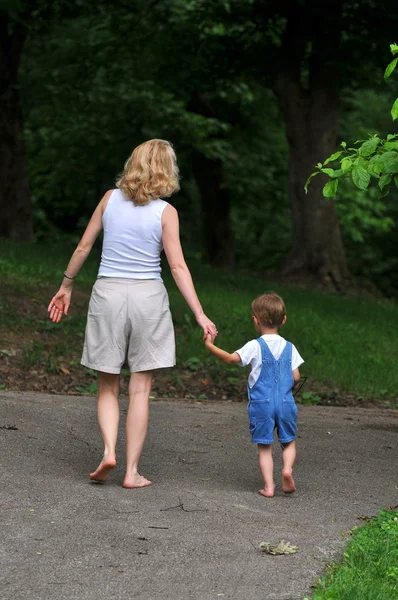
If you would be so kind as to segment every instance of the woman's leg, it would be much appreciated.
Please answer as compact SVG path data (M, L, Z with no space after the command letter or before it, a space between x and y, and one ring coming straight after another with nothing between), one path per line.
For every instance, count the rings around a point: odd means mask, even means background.
M152 483L138 473L138 464L141 454L147 431L149 411L149 398L152 382L152 371L146 371L144 372L138 372L131 375L129 386L129 396L130 400L126 423L126 455L127 459L126 468L126 475L124 481L123 486L127 488L145 487Z
M275 487L273 475L273 458L272 454L273 450L272 445L268 444L266 445L262 444L258 444L258 455L260 468L264 481L264 488L258 491L260 494L266 497L274 497Z
M118 393L119 395L119 382L120 376L117 374L111 374L98 372L98 387L97 416L102 438L104 442L104 454L103 459L98 467L94 472L90 474L90 479L98 481L105 481L108 477L110 472L116 465L115 448L118 434L119 414Z

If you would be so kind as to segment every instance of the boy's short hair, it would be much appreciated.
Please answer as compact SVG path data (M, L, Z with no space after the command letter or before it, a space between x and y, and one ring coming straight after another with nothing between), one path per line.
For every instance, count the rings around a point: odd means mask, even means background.
M286 308L283 300L279 295L272 291L268 291L257 297L252 303L251 308L253 316L256 316L263 326L267 326L273 329L280 327L286 314Z

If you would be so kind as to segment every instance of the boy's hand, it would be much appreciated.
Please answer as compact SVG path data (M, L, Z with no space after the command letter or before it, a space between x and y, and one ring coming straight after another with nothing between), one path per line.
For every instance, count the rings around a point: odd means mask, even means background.
M204 339L206 347L212 346L215 338L215 336L212 336L209 332L205 337L205 339Z

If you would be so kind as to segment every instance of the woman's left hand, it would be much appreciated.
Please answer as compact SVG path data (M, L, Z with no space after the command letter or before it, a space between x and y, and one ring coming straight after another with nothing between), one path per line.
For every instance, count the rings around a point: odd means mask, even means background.
M57 293L52 299L48 307L48 311L50 314L50 319L55 323L59 323L63 315L67 315L71 300L72 289L63 288L62 285Z
M206 338L210 333L210 335L213 341L216 336L217 336L218 332L218 331L215 324L203 313L202 315L198 316L196 320L197 320L198 325L202 328L204 333L203 335L203 339L206 340Z

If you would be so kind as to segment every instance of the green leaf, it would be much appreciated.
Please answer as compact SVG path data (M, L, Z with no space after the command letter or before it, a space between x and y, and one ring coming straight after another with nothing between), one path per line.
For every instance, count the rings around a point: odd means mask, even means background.
M341 147L343 147L345 150L347 145L345 141L343 141L342 143L341 141L341 145L340 143Z
M383 170L382 165L380 165L380 168L375 170L373 169L374 165L372 165L369 163L367 167L367 170L371 177L372 177L378 180L380 179L380 176Z
M370 160L368 164L368 171L372 171L374 173L378 175L382 172L384 168L383 164L381 160L381 155L374 155Z
M398 150L398 141L393 141L395 142L385 142L384 147L384 149L388 151L393 150Z
M357 166L362 167L366 169L369 162L360 156L359 156L355 159L354 164L354 166Z
M345 172L341 169L338 169L337 171L336 169L331 177L333 179L341 177L344 173Z
M331 179L331 180L327 182L323 189L323 196L326 198L331 198L335 197L338 188L339 180L337 179Z
M394 43L395 44L390 44L390 49L392 54L394 55L398 53L398 45Z
M390 62L385 71L384 75L384 79L388 79L394 70L396 66L398 63L398 58L395 58L394 60Z
M389 194L390 190L389 186L387 186L380 190L378 194L378 198L381 199L385 197Z
M383 171L386 173L398 173L398 153L394 151L389 151L382 154L380 154L379 158L381 162L383 167Z
M383 166L387 166L391 163L395 162L396 161L398 156L396 152L392 151L389 151L379 155L379 158L383 165Z
M360 189L365 190L368 188L370 181L370 173L364 167L355 165L351 172L352 179L355 185Z
M398 120L398 97L395 101L391 110L392 119L395 121L397 118Z
M319 169L321 169L323 165L321 164L323 163L317 163L316 167Z
M387 141L390 141L398 137L398 134L388 134L387 137Z
M308 192L308 186L313 177L320 173L318 172L320 171L315 171L317 172L313 172L308 178L305 184L304 189L307 194Z
M344 158L341 163L341 167L344 172L348 171L351 168L352 164L352 160L349 158Z
M331 168L322 168L321 171L322 172L330 176L331 177L333 177L335 170Z
M382 189L387 185L389 185L392 179L392 175L390 174L384 174L380 179L378 185L380 189Z
M359 154L366 157L372 155L375 151L380 142L380 138L376 138L370 140L363 143L359 149Z
M325 166L331 162L335 161L336 159L340 157L343 152L344 151L337 151L325 160L324 165Z
M394 176L394 182L397 188L398 188L398 176L396 176L398 175Z
M396 162L391 164L385 169L386 173L398 174L398 156L397 158Z

